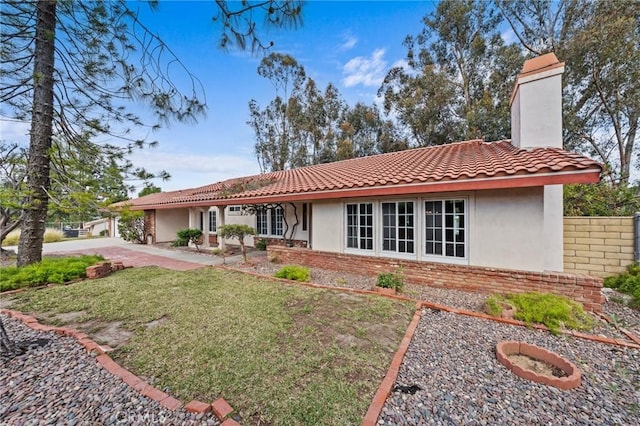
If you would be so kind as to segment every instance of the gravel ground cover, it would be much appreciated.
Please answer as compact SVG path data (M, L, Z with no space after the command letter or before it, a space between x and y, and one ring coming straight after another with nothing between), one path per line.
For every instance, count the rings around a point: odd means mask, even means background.
M23 341L33 341L37 339L49 339L46 345L30 349L24 354L10 360L0 359L0 424L13 425L48 425L52 424L79 425L139 425L162 424L199 425L214 426L220 424L212 415L192 414L180 409L173 411L168 410L155 401L146 398L104 369L96 361L94 355L88 353L73 338L59 336L51 332L43 332L32 330L17 320L2 315L2 320L9 335Z
M416 385L421 388L413 395L396 390L388 398L377 424L386 425L457 425L584 424L623 425L640 424L640 350L623 348L516 326L505 325L476 318L428 309L424 309L422 318L402 364L396 384L404 386ZM527 381L514 375L497 361L494 348L500 340L514 340L532 343L560 354L576 364L582 371L582 385L574 390L565 391Z

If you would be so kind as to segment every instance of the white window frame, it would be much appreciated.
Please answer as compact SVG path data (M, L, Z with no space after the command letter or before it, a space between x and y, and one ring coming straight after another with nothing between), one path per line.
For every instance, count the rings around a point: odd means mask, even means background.
M230 205L226 208L228 209L228 214L231 215L237 216L242 214L242 206L240 205Z
M470 222L470 202L468 196L450 196L438 198L434 197L421 200L422 232L421 244L422 260L455 264L469 264L469 243L471 231L469 226ZM462 228L463 236L462 244L464 248L464 257L450 256L446 255L446 246L447 242L446 237L447 230L446 223L446 201L462 201L464 207ZM440 227L442 231L441 241L443 254L427 254L427 229L426 202L440 202L442 207L442 223ZM461 224L455 224L455 217L453 231ZM455 235L454 240L448 244L461 244L455 241Z
M344 242L345 252L361 253L371 255L375 254L376 244L376 222L375 218L376 204L372 201L367 201L365 202L348 202L344 203L345 231L345 240ZM358 222L351 226L355 226L357 247L349 247L349 206L355 206L356 210L355 217ZM363 226L367 228L371 228L371 236L364 236L361 234ZM371 241L371 248L361 248L363 239ZM361 206L370 206L371 213L362 213ZM362 224L361 220L367 217L371 217L371 224Z
M418 202L414 199L384 199L379 201L379 214L380 218L379 225L379 238L380 256L387 257L400 258L417 259L419 248L419 241L420 236L418 215L420 211ZM394 250L384 250L385 231L384 227L385 217L383 209L385 204L395 204L394 220L395 242L396 245ZM409 240L407 238L401 239L399 234L401 227L399 219L399 203L411 203L413 207L411 215L412 219L412 238ZM399 251L400 241L413 241L413 252Z
M212 209L208 211L208 232L213 234L217 234L217 211L218 210ZM213 219L213 228L212 225L212 217Z
M284 233L284 216L286 212L283 206L277 206L279 207L258 210L255 214L256 218L256 230L260 236L265 237L282 238ZM266 226L260 227L259 222L263 219ZM262 232L266 229L266 233Z

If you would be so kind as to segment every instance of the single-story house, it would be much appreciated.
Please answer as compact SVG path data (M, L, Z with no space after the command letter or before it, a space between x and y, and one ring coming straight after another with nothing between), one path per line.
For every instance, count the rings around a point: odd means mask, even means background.
M244 223L256 228L261 238L267 238L269 254L287 262L376 273L402 266L408 281L478 291L552 291L573 297L596 311L601 303L600 281L593 277L563 274L563 184L599 182L602 166L594 160L562 149L562 77L564 65L551 53L526 61L518 77L511 101L512 139L493 142L474 140L439 146L420 148L233 179L196 188L154 194L129 201L130 209L145 210L150 242L174 241L178 229L196 226L204 231L204 245L224 244L216 235L217 227L227 223Z

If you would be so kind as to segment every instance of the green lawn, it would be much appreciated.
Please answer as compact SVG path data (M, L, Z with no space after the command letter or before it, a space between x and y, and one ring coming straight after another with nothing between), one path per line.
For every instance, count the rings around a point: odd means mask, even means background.
M78 321L96 323L122 322L122 326L134 332L132 338L111 355L121 364L139 376L154 380L154 384L184 401L194 399L209 402L223 396L239 413L246 424L268 423L287 424L360 424L365 413L415 310L414 304L379 297L350 294L283 284L238 273L209 268L186 272L178 272L149 267L124 270L104 279L81 282L73 285L26 292L18 296L13 308L45 317L55 313L82 311L86 312ZM160 319L160 325L150 328L145 324Z

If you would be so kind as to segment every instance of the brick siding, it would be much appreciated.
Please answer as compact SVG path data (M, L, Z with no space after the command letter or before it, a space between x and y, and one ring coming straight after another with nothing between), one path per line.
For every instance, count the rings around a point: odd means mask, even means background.
M485 293L518 293L534 291L549 292L569 297L583 304L586 310L600 312L603 299L601 292L602 282L600 278L583 275L560 273L542 273L471 266L445 264L429 262L383 258L316 251L302 248L271 245L267 247L269 258L277 258L279 262L343 271L357 271L372 275L384 272L393 272L399 267L403 267L403 275L407 283Z
M146 234L144 237L144 244L147 244L149 234L151 237L151 243L154 244L156 243L156 210L144 210L144 223Z
M594 275L600 277L605 277L618 274L625 271L626 266L634 262L634 217L564 217L564 268L565 272Z

